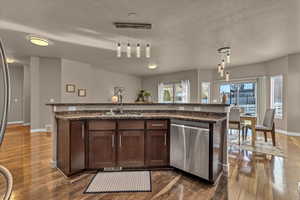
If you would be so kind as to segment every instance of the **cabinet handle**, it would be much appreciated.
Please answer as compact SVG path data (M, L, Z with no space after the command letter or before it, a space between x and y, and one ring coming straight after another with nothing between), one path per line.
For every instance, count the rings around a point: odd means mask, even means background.
M150 126L157 127L163 127L165 125L163 124L153 124Z
M119 139L120 137L119 142L121 148L122 146L122 136L120 134L120 136Z
M114 148L115 144L115 137L116 136L112 135L112 148Z
M84 124L83 123L81 129L82 127L82 131L81 136L83 140L84 138Z
M165 146L167 146L167 134L165 134L164 137Z

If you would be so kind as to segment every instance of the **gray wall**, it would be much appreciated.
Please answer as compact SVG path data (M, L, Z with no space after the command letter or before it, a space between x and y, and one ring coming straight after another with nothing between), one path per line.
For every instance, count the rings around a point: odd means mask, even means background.
M8 115L8 122L16 122L23 121L23 82L24 70L22 65L9 64L10 75L11 89L11 98L10 107Z
M50 99L54 99L58 101L60 100L61 75L61 59L51 58L47 58L31 57L30 66L30 83L31 91L30 89L31 111L31 129L38 129L45 128L46 124L50 124L50 109L44 104L50 101Z
M31 129L38 129L41 127L40 124L40 111L39 113L40 105L40 93L39 95L40 87L40 80L39 69L40 61L39 57L31 57L30 60L30 97L31 95L30 108L31 106L30 119Z
M187 70L189 71L185 71L179 72L166 74L142 77L142 88L148 91L152 94L152 100L155 102L159 101L158 100L158 84L162 82L168 82L185 80L189 80L190 82L190 98L191 102L198 102L199 89L198 78L198 70Z
M111 102L111 98L113 95L113 88L116 86L120 86L125 87L124 98L124 102L134 102L137 96L138 91L141 89L141 78L134 76L123 74L111 72L104 70L99 67L87 64L69 60L62 59L61 94L61 101L66 102ZM66 84L75 84L76 88L76 93L66 93ZM87 89L87 97L78 97L77 92L78 87L79 88Z
M23 89L23 118L24 124L30 124L30 90L30 67L28 65L24 65L24 72Z
M289 133L290 132L295 132L300 133L300 109L299 105L300 101L300 54L293 54L295 55L290 55L288 59L289 64L288 69L288 96L287 94L288 104L287 110L288 118L288 122L287 124Z

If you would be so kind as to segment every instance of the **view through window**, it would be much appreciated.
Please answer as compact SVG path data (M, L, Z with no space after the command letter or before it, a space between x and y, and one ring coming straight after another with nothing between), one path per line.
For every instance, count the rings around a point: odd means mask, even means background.
M240 83L224 84L220 86L220 93L221 95L225 94L227 98L227 104L231 104L236 105L244 109L244 113L250 115L256 115L257 111L256 90L256 83L254 82L244 82Z
M201 103L210 103L210 82L202 82L201 85Z
M190 99L190 90L189 81L187 80L185 81L183 81L171 83L160 83L158 87L158 92L159 102L162 103L189 103Z
M275 108L276 109L275 113L275 117L278 118L282 119L283 115L283 76L281 75L277 76L272 76L270 80L271 80L271 108Z

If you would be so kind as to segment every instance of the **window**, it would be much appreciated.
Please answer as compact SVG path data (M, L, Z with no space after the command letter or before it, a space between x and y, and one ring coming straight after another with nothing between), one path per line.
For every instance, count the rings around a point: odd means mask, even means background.
M276 110L275 113L275 117L281 119L282 119L283 115L283 76L281 75L277 76L272 76L271 79L270 87L271 91L271 106L269 107L277 109Z
M202 82L201 85L201 103L210 103L210 82Z
M183 81L171 83L160 83L158 87L158 94L159 100L158 98L159 103L189 103L190 101L190 85L188 80L185 80Z
M225 94L227 98L227 104L233 104L243 108L245 114L254 115L256 115L257 111L256 98L256 83L254 82L243 82L239 83L225 84L220 86L220 93L221 95Z

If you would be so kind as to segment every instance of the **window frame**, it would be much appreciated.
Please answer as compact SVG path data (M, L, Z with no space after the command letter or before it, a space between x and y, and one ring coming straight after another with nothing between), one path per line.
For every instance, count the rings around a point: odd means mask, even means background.
M202 102L203 98L203 86L204 84L208 84L209 85L208 87L209 91L208 89L208 94L207 103L204 103L205 104L210 104L211 102L211 82L207 81L202 81L204 82L201 82L200 98L200 103L203 103L203 101Z
M176 89L175 90L176 84L182 84L182 82L187 81L188 81L188 84L189 84L190 81L188 80L180 80L182 81L167 82L163 82L159 83L157 89L158 87L158 103L170 103L174 104L179 103L177 104L184 103L190 103L190 85L188 85L188 88L189 91L187 91L187 96L188 94L187 101L188 102L179 102L175 101ZM160 100L164 100L160 98L161 96L160 92L161 92L159 88L160 86L160 84L167 85L172 85L173 91L173 96L171 96L171 102L165 102Z
M270 108L274 108L275 100L274 94L275 92L274 93L275 88L274 85L274 81L276 78L280 78L282 83L281 86L280 91L281 89L281 105L282 103L281 108L282 111L280 115L276 112L276 109L275 112L275 119L283 119L284 115L284 101L283 103L284 99L283 95L284 79L283 74L278 74L280 75L276 75L270 76Z
M221 86L224 85L239 85L244 84L251 83L255 85L254 93L255 103L255 115L258 116L258 98L258 84L257 80L255 80L249 79L245 80L242 79L238 81L226 82L225 82L219 85L218 91L220 95L222 94L221 91ZM237 89L236 103L232 102L231 105L233 105L240 106L239 102L240 98L240 88Z

